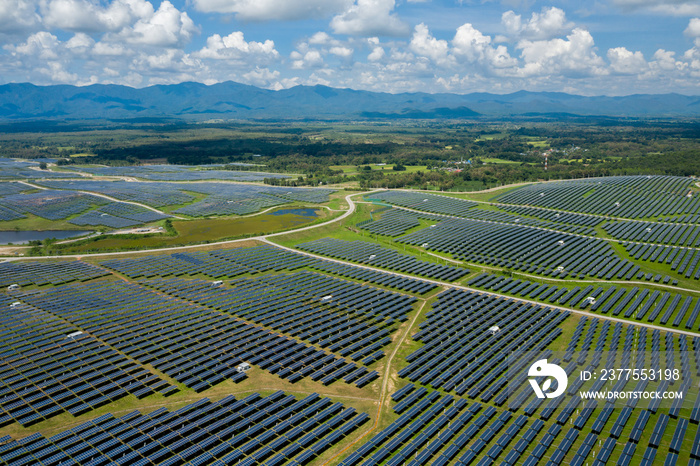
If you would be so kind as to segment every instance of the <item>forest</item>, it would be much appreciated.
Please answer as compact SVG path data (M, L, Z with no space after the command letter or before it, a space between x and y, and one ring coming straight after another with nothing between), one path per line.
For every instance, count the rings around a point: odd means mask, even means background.
M60 166L75 164L131 165L162 163L189 165L221 164L224 168L298 174L287 181L269 180L273 184L308 185L352 183L360 187L408 187L444 190L479 189L516 182L626 174L662 174L682 176L700 175L700 120L616 120L602 120L527 122L450 120L436 121L419 120L379 122L218 122L195 124L155 120L98 124L45 125L6 125L0 128L0 155L6 157L55 159ZM372 170L375 165L386 165L398 169Z

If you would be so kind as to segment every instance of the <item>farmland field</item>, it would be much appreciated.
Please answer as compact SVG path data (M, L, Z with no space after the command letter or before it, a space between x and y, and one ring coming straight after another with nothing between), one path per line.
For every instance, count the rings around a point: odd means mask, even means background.
M369 465L700 464L700 204L694 179L677 176L630 175L535 183L482 193L448 195L401 189L351 190L235 183L228 181L201 182L201 175L163 167L142 172L132 168L90 171L148 181L77 179L0 183L0 202L7 226L39 218L46 224L102 226L104 234L74 242L33 246L24 257L8 256L0 265L0 349L0 464L256 464ZM119 230L155 227L142 236ZM192 176L185 186L172 179Z

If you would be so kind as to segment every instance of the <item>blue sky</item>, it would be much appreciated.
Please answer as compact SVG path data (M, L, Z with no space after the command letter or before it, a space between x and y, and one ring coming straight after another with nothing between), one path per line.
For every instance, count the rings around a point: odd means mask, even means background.
M700 0L595 0L591 1L463 0L0 0L0 82L31 82L37 84L123 84L136 87L192 81L210 84L230 80L272 89L315 84L390 92L471 92L558 91L587 95L679 92L700 95Z

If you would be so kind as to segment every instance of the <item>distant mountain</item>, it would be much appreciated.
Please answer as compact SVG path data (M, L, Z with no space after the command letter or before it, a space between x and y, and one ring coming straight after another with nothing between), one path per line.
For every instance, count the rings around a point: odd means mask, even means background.
M556 119L598 116L609 117L700 117L700 97L675 94L585 97L563 93L522 91L503 95L485 93L455 94L402 93L394 94L315 86L300 86L278 91L273 91L233 82L227 82L209 86L199 83L186 82L174 85L158 85L140 89L116 85L95 85L80 87L66 85L40 86L25 83L0 85L0 120L132 119L173 118L192 120L221 119L421 119L528 118Z

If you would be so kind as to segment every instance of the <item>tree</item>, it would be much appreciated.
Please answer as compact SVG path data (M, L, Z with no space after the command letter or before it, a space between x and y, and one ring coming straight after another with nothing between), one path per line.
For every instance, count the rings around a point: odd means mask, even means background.
M47 169L47 165L46 162L40 162L39 167L41 170L45 170Z
M393 167L393 171L405 171L406 169L407 168L403 165L399 164L395 164Z

